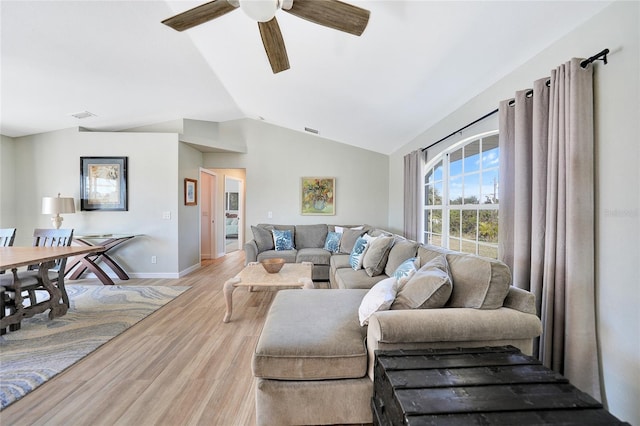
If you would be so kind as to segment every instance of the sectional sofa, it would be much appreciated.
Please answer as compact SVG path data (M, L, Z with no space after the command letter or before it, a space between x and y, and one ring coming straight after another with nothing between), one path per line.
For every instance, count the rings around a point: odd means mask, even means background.
M359 424L372 422L370 399L372 394L375 351L379 349L414 349L513 345L526 354L532 353L534 339L541 334L542 328L536 312L533 294L512 286L510 270L502 262L418 243L370 226L355 226L338 227L340 242L331 244L336 228L331 225L302 225L294 226L260 225L254 228L254 239L245 245L247 262L273 257L283 257L291 262L310 261L314 263L314 279L329 279L331 289L282 290L275 296L253 355L252 368L256 379L256 416L258 425L317 424ZM289 233L291 246L277 251L273 230ZM364 244L366 249L358 255L358 246Z

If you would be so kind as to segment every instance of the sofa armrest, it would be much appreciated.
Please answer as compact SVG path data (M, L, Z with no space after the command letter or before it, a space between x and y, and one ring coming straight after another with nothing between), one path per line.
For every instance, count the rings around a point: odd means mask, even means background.
M537 315L535 299L535 295L528 291L512 286L510 286L509 291L503 303L503 306L509 308L517 310L526 313Z
M253 239L245 243L244 247L245 255L245 267L248 263L252 262L256 262L257 260L258 252L258 248L256 243Z
M370 317L367 333L367 348L369 355L369 373L372 378L375 357L374 351L378 349L413 349L431 347L464 347L500 345L524 341L528 345L543 332L540 319L535 315L503 307L492 310L484 310L469 308L456 308L393 310L377 312Z

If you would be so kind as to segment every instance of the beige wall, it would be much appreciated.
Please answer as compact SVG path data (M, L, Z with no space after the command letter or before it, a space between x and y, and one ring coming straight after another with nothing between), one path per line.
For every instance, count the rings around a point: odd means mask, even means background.
M402 230L402 159L405 154L417 148L424 147L496 108L500 100L513 97L516 91L530 87L535 79L548 76L552 68L574 57L588 57L606 47L611 50L608 66L600 63L595 66L596 160L597 179L596 222L596 285L598 332L601 345L605 396L611 411L622 419L640 425L640 317L638 309L640 305L640 177L640 45L640 2L616 2L589 21L474 98L455 112L390 156L389 209L390 229Z
M134 233L140 236L120 247L112 255L132 276L157 277L176 277L178 270L178 196L181 192L178 183L178 142L176 134L120 133L80 132L75 128L14 139L14 159L15 194L13 198L4 193L4 178L2 186L2 204L12 206L14 218L13 222L3 219L1 226L18 228L15 245L30 245L33 229L37 227L51 227L50 217L40 213L42 196L55 196L58 192L76 199L76 213L64 215L63 227L75 228L75 235L106 233ZM80 211L79 199L80 191L79 178L80 156L128 156L128 211ZM171 212L171 220L161 219L164 211ZM154 254L157 258L157 263L152 265L150 258Z
M367 223L375 226L386 227L388 220L387 214L388 198L388 156L342 144L315 136L248 119L226 124L228 133L244 138L247 148L247 154L227 153L204 153L204 168L246 168L246 215L245 230L246 240L251 238L250 226L259 223L294 224L311 224L318 223L351 224ZM301 176L330 176L336 178L336 216L302 216L300 210ZM270 211L273 217L268 217Z

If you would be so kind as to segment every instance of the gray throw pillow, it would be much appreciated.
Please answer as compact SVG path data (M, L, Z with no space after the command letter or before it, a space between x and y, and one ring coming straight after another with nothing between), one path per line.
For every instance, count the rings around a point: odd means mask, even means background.
M386 265L389 253L394 243L394 236L378 236L370 244L364 256L363 263L363 267L368 275L372 277L379 275L382 273Z
M366 232L365 230L344 229L340 244L340 253L345 253L350 254L355 244L356 240Z
M452 293L452 280L450 275L447 261L444 255L435 258L423 266L403 285L399 288L394 302L390 309L430 309L444 307Z
M269 227L270 229L263 227L251 226L252 231L259 253L265 251L274 249L274 242L272 233L273 227Z

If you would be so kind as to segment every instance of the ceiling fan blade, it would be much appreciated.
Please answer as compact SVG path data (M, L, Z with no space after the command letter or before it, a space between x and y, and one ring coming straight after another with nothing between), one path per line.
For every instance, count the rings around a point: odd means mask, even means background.
M264 47L272 69L274 74L286 70L290 68L285 45L278 23L275 17L267 22L258 22L260 32Z
M358 36L360 36L366 27L368 22L370 13L368 10L336 0L293 0L293 6L289 9L282 9L287 12L299 17L324 26L349 33Z
M213 0L213 1L206 3L162 21L162 23L178 31L183 31L219 17L236 9L237 6L232 5L226 0Z

